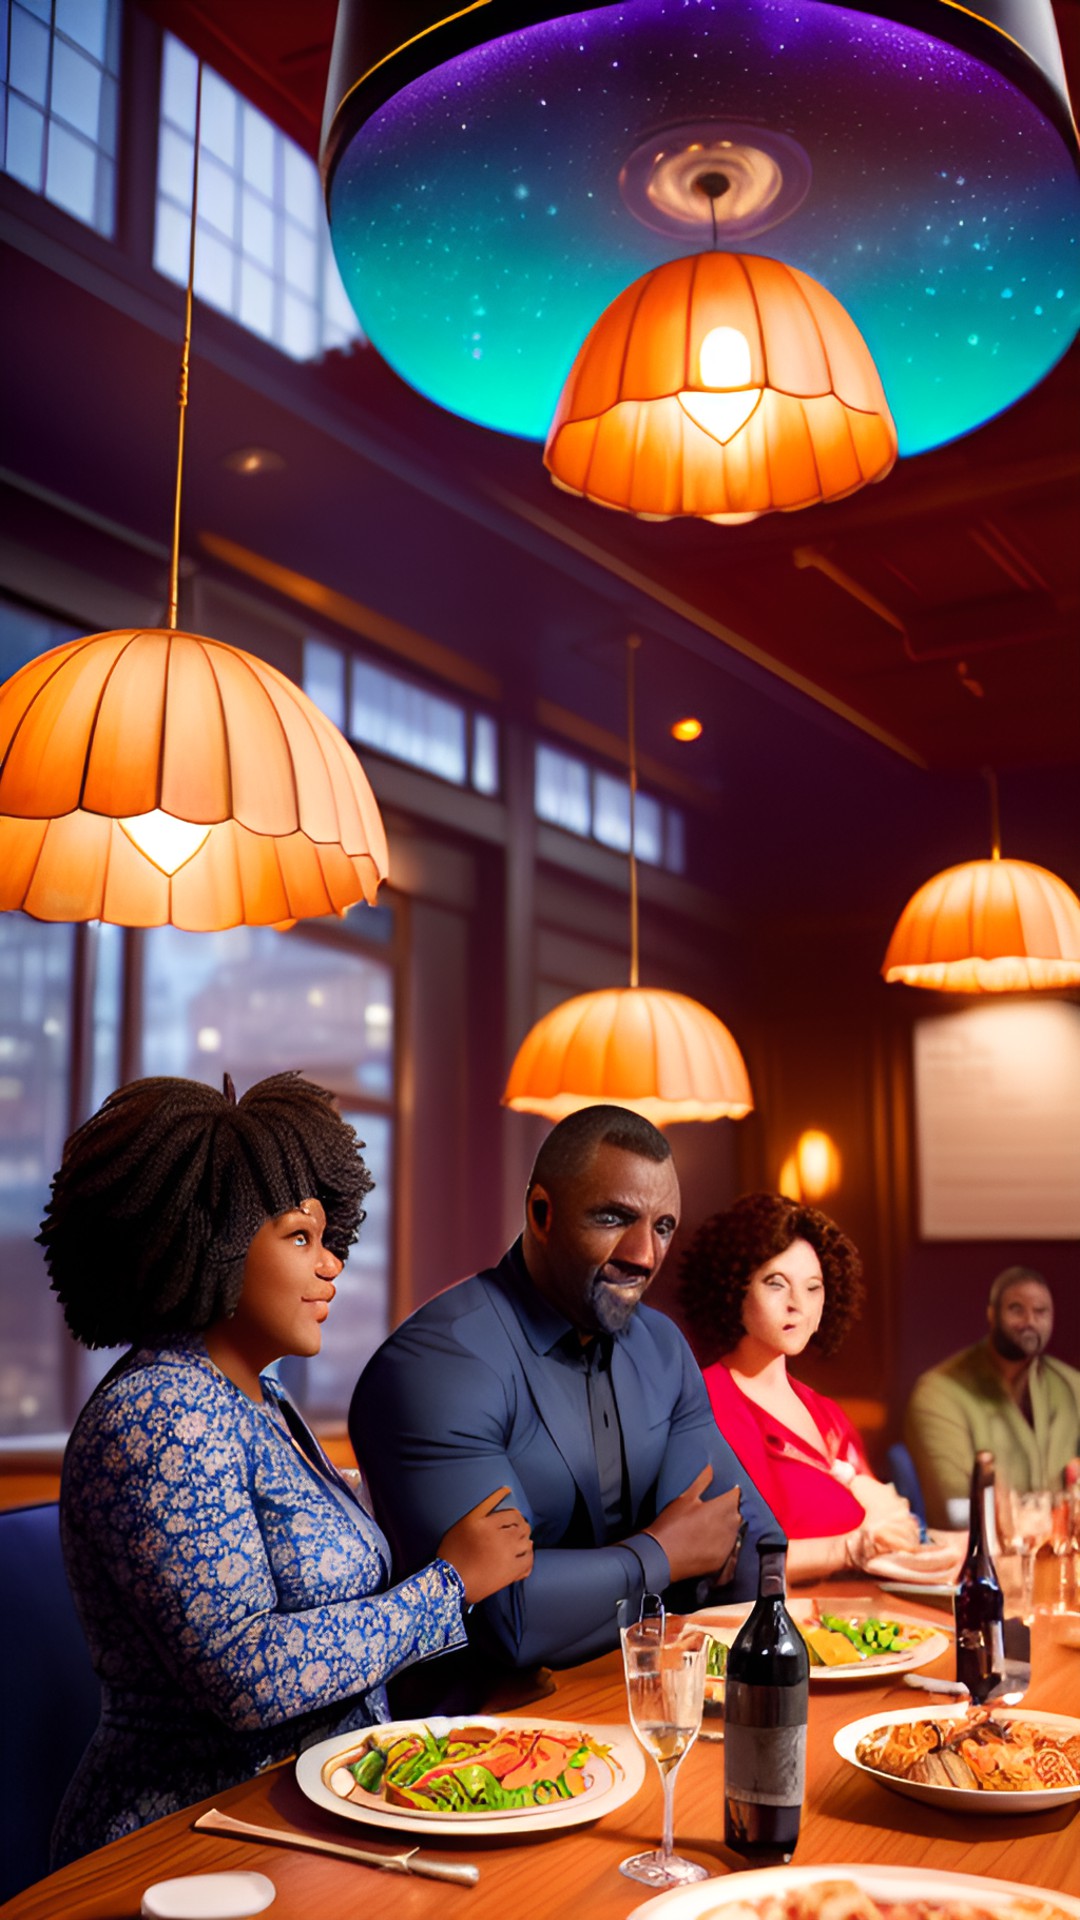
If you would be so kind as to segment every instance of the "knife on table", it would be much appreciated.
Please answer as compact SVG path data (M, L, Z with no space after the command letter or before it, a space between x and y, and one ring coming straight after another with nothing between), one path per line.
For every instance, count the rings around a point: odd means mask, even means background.
M473 1864L446 1863L422 1858L418 1846L396 1854L368 1852L351 1846L322 1840L295 1832L265 1827L239 1820L214 1808L202 1815L193 1823L196 1830L319 1852L385 1871L422 1876L466 1886L477 1885L480 1870Z

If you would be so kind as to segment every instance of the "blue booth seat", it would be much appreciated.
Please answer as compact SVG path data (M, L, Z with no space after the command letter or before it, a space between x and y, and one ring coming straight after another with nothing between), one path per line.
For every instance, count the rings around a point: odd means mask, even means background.
M923 1493L913 1458L909 1450L903 1443L897 1442L889 1447L886 1454L887 1476L902 1497L907 1499L912 1510L926 1526L926 1507Z
M0 1856L0 1903L49 1872L49 1838L60 1801L98 1721L101 1693L67 1583L61 1552L57 1504L53 1503L0 1512L0 1660L3 1672L3 1737L0 1741L0 1820L4 1832Z

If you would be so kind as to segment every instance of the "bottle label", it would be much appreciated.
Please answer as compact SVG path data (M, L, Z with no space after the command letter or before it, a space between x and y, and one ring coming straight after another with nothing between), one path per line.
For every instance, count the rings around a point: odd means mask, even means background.
M998 1617L973 1627L959 1627L957 1635L957 1677L965 1682L977 1700L985 1696L985 1692L1005 1673L1005 1656L1003 1622Z
M725 1723L725 1797L749 1803L772 1806L796 1806L802 1804L805 1787L806 1725L765 1727Z

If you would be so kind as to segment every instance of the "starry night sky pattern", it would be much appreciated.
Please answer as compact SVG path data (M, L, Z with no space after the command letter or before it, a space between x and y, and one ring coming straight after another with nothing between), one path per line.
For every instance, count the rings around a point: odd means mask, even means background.
M1014 402L1057 362L1080 327L1080 184L1062 137L1023 93L989 66L914 30L816 0L634 0L634 4L567 16L478 47L409 85L361 127L337 167L330 210L335 254L353 304L373 344L406 381L450 411L506 432L543 439L579 344L605 306L643 271L696 249L692 240L653 232L630 213L619 192L619 170L641 139L676 122L715 120L770 126L799 140L814 170L808 198L790 218L740 249L775 256L814 275L847 306L874 354L897 425L901 454L914 454L965 433Z

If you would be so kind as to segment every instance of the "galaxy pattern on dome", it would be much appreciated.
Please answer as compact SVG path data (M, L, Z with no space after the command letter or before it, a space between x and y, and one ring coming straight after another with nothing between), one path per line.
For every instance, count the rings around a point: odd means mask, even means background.
M1080 325L1080 185L1057 129L997 70L918 31L816 0L634 0L634 4L569 15L483 45L413 82L371 117L341 157L332 187L331 225L337 264L370 340L404 379L445 408L492 428L542 440L580 342L605 306L642 272L695 249L690 241L652 231L634 218L619 195L619 168L646 134L696 118L763 124L795 137L806 150L814 173L806 200L783 224L735 248L775 256L817 277L847 308L869 343L897 424L901 453L911 455L965 433L1017 400L1061 358Z

